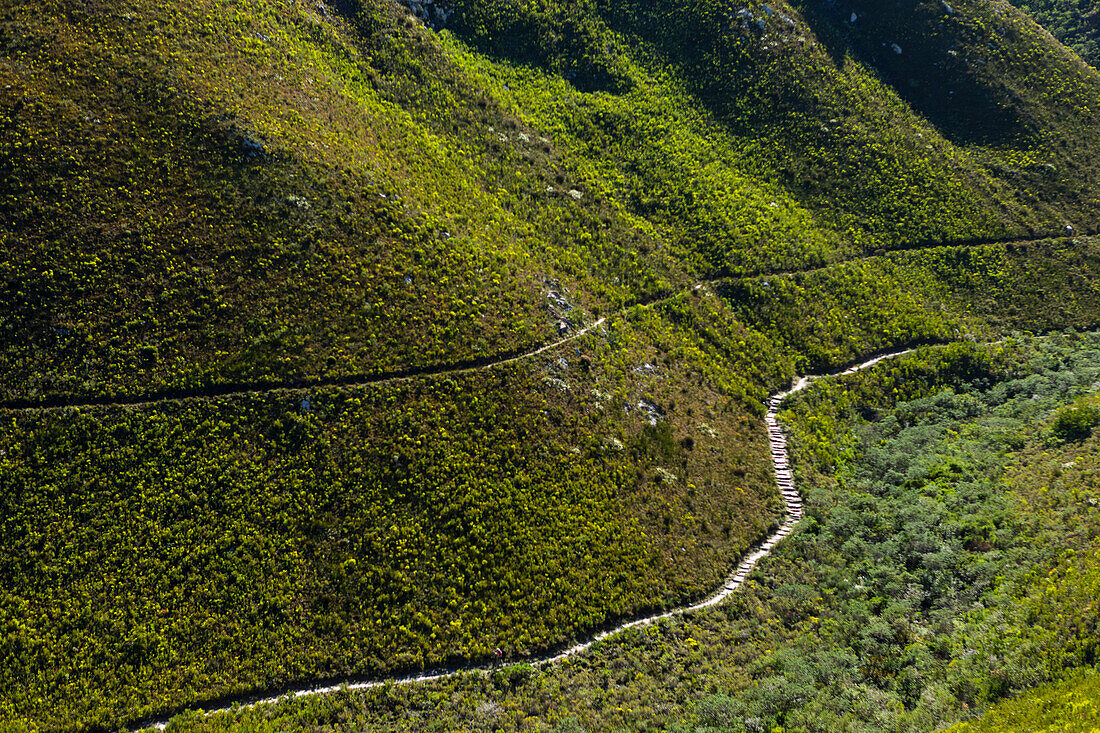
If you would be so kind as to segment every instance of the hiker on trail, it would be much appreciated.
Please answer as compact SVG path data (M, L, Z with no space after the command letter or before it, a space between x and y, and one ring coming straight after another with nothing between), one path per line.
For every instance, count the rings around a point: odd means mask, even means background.
M498 665L502 665L503 661L503 651L498 647L494 649L493 653L495 660Z

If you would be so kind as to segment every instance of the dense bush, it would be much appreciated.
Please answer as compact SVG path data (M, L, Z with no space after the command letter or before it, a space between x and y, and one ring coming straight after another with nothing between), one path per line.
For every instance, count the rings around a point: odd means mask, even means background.
M1064 44L1068 46L1095 67L1100 65L1100 8L1094 0L1013 0L1013 4L1030 14Z
M752 21L714 2L456 2L452 29L436 34L390 2L13 2L0 10L0 389L5 400L114 398L183 389L234 394L144 405L0 413L0 682L2 725L73 729L282 683L480 658L497 645L518 659L633 612L700 597L777 517L759 419L763 397L805 369L831 369L876 350L926 342L1098 323L1095 241L929 248L1096 225L1098 80L1013 12L980 0L899 3L888 13L868 3L748 3ZM1004 499L988 482L950 483L990 468L1029 439L1012 420L959 444L944 426L999 410L997 399L936 392L1016 379L998 359L961 348L906 361L869 392L852 415L820 408L802 438L822 482L813 531L774 560L776 584L730 604L734 626L664 626L637 633L638 650L599 652L608 667L569 679L590 705L550 717L640 727L657 713L630 707L642 690L678 709L699 698L704 719L835 720L849 702L864 717L930 707L924 699L984 701L1012 686L988 676L990 658L949 648L969 640L933 624L998 588L998 560L1021 534ZM502 359L623 308L589 339L502 369L345 385ZM491 679L492 696L525 695L548 678L528 670ZM894 453L929 446L942 466L912 468ZM820 654L791 640L825 619L824 647ZM858 461L868 456L899 474L872 486ZM862 423L890 410L899 433L879 435ZM391 709L419 693L386 689L375 698ZM847 573L862 562L872 577L856 591ZM524 717L517 704L490 716L501 724ZM691 289L696 281L720 275L752 276ZM941 518L942 529L922 524L912 505ZM840 629L858 638L858 649L839 648Z
M1002 298L1004 324L1042 326L1095 322L1090 249L1085 243L1072 251L1049 245L1015 253L999 247L898 254L831 266L814 273L754 279L703 287L611 319L597 332L562 349L504 368L426 379L113 408L11 413L4 473L9 493L8 622L27 624L30 602L68 611L36 616L34 648L26 638L9 648L11 711L54 710L55 720L111 720L215 695L302 679L413 668L447 659L478 658L497 645L518 656L546 648L624 614L701 596L775 517L759 421L763 397L799 371L837 368L861 354L917 340L949 339L974 328L991 330L981 296L995 288L1020 293L1020 315ZM960 344L890 368L890 382L870 384L893 400L913 400L944 383L997 379L1005 366ZM876 395L845 389L818 411L804 445L820 468L834 470L855 457L842 410ZM53 696L54 676L39 686L18 683L48 668L70 677L64 704ZM977 549L991 540L981 517L968 520L958 536ZM109 568L113 586L76 580L88 562ZM1063 293L1080 293L1074 308L1030 309L1030 302L1067 300ZM944 403L943 419L965 419L974 402ZM130 653L123 629L144 629L139 651ZM111 627L96 620L92 608L131 620ZM76 631L80 628L82 655L61 656ZM56 592L24 580L66 577ZM191 537L184 546L168 539L179 532Z
M998 704L978 721L963 723L948 729L949 733L1090 733L1100 727L1100 677L1093 671L1086 673L1076 673L1065 681L1045 685L1016 699Z
M901 3L893 15L853 6L865 20L853 27L816 4L748 6L764 28L708 3L456 3L451 30L436 35L391 3L355 2L318 6L204 0L183 5L129 0L111 5L9 3L0 19L8 52L0 92L0 251L0 382L7 397L119 394L218 384L370 375L504 354L547 339L559 320L545 310L546 281L589 312L658 296L702 276L808 268L875 249L1061 230L1067 221L1087 230L1096 222L1093 136L1100 81L1055 49L1016 14L961 0L947 17L938 3ZM924 96L948 87L959 93L944 120L990 101L1017 122L1010 139L975 141L952 135ZM881 57L883 38L903 40L905 55Z
M1086 405L1066 407L1059 411L1052 425L1054 435L1064 440L1082 440L1090 436L1094 427L1100 419L1094 407Z
M329 724L334 730L464 729L490 721L496 730L524 730L532 716L567 729L776 730L922 731L975 715L986 703L1095 659L1097 562L1091 549L1100 541L1100 526L1091 508L1100 469L1100 447L1093 438L1052 452L1047 436L1057 409L1092 391L1100 375L1100 338L1093 334L979 347L963 344L924 350L885 363L868 373L820 382L793 400L786 415L809 512L805 525L764 562L745 589L717 610L627 634L565 665L536 674L515 688L470 676L430 685L292 702L262 710L177 721L177 731L248 729L255 724L302 731ZM1058 687L1030 699L1063 699ZM1041 719L1059 721L1056 709Z
M667 321L654 309L639 309L629 321L617 321L574 347L506 367L363 387L275 391L120 408L90 408L6 413L0 431L0 498L6 554L0 561L0 678L0 720L65 730L115 722L225 694L320 678L388 674L446 662L484 659L498 646L513 660L570 641L622 616L700 598L713 588L752 542L774 524L778 502L770 483L764 442L745 406L745 381L720 378L757 353L725 336L707 338ZM693 299L679 310L705 320L720 320L715 299Z

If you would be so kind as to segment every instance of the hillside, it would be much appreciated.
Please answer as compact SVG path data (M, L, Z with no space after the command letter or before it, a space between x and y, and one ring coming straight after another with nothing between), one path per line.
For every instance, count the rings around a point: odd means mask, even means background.
M1096 704L1100 697L1095 673L1076 675L1071 679L1055 684L1046 685L1017 699L1002 703L995 707L979 721L972 723L963 723L948 729L952 733L971 733L1028 731L1032 733L1045 733L1056 731L1060 733L1088 733L1095 729L1100 721L1100 714Z
M799 372L831 370L885 348L1100 325L1100 172L1100 76L1021 13L999 2L779 3L732 8L702 0L647 2L463 2L421 14L389 1L11 2L0 9L0 480L0 725L31 730L98 730L213 700L317 680L367 678L487 658L495 647L520 660L641 612L703 598L779 520L760 402Z
M438 37L389 3L337 6L214 1L166 6L135 1L112 5L13 3L4 12L4 333L0 366L8 397L119 394L214 384L372 374L484 357L540 342L556 327L543 308L542 282L557 278L589 309L651 297L704 276L808 267L872 250L920 243L1060 233L1066 223L1088 231L1096 225L1096 105L1100 76L1045 39L1031 22L1003 7L961 2L949 15L936 3L907 3L887 15L853 4L859 22L812 4L754 20L719 17L704 3L651 3L604 18L595 4L550 4L538 11L492 2L456 6L449 31ZM536 43L541 34L573 44ZM592 87L613 70L604 90Z
M1100 335L1071 333L980 346L965 343L919 349L858 373L819 380L789 400L780 416L788 430L808 516L723 606L625 633L552 668L519 666L413 686L393 686L175 718L172 731L273 730L525 730L535 725L549 730L818 731L932 731L966 720L959 730L1091 730L1086 723L1094 719L1098 610L1096 483L1100 446L1095 432ZM991 702L1000 700L987 719L973 721ZM1065 681L1027 688L1069 674Z
M1100 63L1100 7L1092 0L1016 0L1013 4L1030 14L1061 42L1073 50L1094 67Z

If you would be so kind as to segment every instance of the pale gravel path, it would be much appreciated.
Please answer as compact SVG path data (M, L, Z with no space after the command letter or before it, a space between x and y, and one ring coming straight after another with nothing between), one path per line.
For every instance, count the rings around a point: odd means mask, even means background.
M779 407L786 397L807 387L815 380L834 376L849 375L871 367L884 360L910 353L911 348L879 355L838 373L803 376L788 390L772 395L767 402L768 408L764 418L769 440L770 454L776 482L784 502L784 521L774 533L754 548L716 591L699 603L628 621L557 653L523 661L534 666L551 665L583 652L599 642L629 629L649 625L658 621L717 605L741 587L758 562L769 554L776 545L790 533L803 516L802 498L795 487L786 439L777 418ZM276 695L206 710L207 715L273 704L283 700L329 694L343 690L364 690L390 684L408 684L430 682L472 672L488 672L498 668L494 663L476 666L456 667L376 680L290 688ZM558 342L508 361L531 357L562 343ZM144 728L166 729L168 720L161 720L144 724ZM572 340L601 325L603 318L564 341Z

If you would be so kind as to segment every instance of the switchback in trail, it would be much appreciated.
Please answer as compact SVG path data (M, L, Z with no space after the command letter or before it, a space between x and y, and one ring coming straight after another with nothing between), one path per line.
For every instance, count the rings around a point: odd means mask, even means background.
M777 417L779 408L786 397L805 388L818 379L852 374L885 360L909 353L910 348L878 355L844 370L821 375L810 375L799 378L789 390L776 393L769 398L765 421L769 439L770 455L776 483L784 502L783 521L776 531L752 549L720 587L704 600L694 604L627 621L595 634L586 640L538 657L525 659L522 663L537 666L551 665L583 652L598 642L632 628L649 625L661 620L689 613L719 604L742 586L759 561L768 555L776 545L790 533L803 516L802 499L796 488L790 465L787 442ZM205 713L212 714L275 703L281 700L328 694L343 690L362 690L390 684L408 684L429 682L468 673L486 673L500 667L497 663L448 666L403 676L368 679L351 679L314 685L306 684L286 688L274 693L212 701ZM135 729L155 728L161 731L168 727L168 719L159 719L138 724ZM600 325L602 319L588 328ZM582 335L579 331L572 339Z

